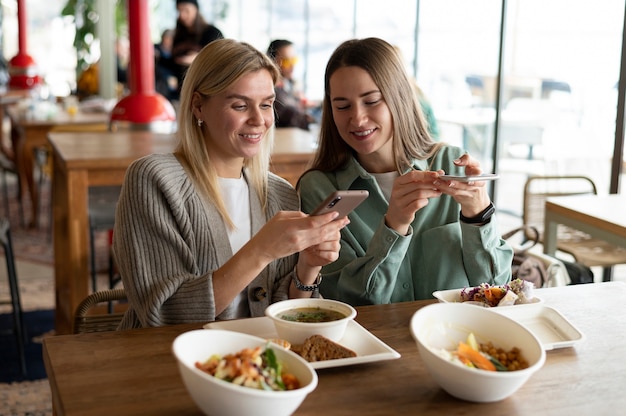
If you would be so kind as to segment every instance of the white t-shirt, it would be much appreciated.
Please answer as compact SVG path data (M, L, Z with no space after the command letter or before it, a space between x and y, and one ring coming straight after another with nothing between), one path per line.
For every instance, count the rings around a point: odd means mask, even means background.
M387 201L391 200L390 199L394 181L399 176L398 172L394 171L393 172L379 173L370 173L376 180L381 190Z
M238 179L228 178L218 178L224 202L228 213L236 228L228 231L228 236L233 254L249 241L251 237L251 220L250 215L249 192L248 185L243 175ZM240 294L236 296L232 303L236 309L236 315L238 318L249 317L250 313L247 296L247 289L244 289Z

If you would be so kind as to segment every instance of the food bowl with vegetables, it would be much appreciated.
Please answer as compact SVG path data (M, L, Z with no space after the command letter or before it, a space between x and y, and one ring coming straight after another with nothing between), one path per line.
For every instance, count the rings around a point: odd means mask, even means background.
M520 279L516 279L504 285L492 285L484 283L475 287L467 287L459 289L441 290L433 292L433 296L440 302L446 303L461 302L486 307L505 307L519 305L534 304L543 303L543 300L534 294L534 285L530 282Z
M297 409L309 393L316 388L318 381L317 375L307 362L298 355L262 338L247 334L226 330L212 329L189 331L178 336L173 343L173 353L177 360L179 371L187 390L196 404L205 414L216 415L290 415Z
M348 323L356 317L356 310L350 305L339 301L319 298L300 298L285 300L269 305L265 311L265 315L273 321L278 337L286 340L293 344L302 344L305 340L313 335L321 335L335 342L340 341L344 336Z
M472 402L493 402L502 400L512 395L536 372L542 367L545 361L545 352L539 340L523 325L505 316L487 308L481 308L462 303L438 303L425 306L417 311L413 316L410 323L410 331L417 344L418 350L425 366L437 384L452 396Z

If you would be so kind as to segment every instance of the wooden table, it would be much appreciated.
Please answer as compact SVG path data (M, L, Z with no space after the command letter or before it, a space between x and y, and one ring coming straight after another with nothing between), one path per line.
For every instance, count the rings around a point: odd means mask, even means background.
M54 220L55 285L56 303L55 328L58 335L71 333L74 312L80 301L89 294L88 278L89 272L88 215L87 204L89 187L103 185L121 185L127 168L133 161L148 154L172 152L174 145L174 136L149 132L128 131L124 132L49 133L49 141L52 146L54 158L53 188L52 197ZM311 139L296 129L282 129L276 132L274 149L272 153L272 168L294 184L312 156Z
M387 415L391 414L424 415L510 415L617 414L626 404L623 388L626 384L626 362L623 358L626 334L626 285L622 281L593 284L541 289L537 293L548 305L557 309L586 336L585 340L573 347L548 351L545 366L536 373L512 396L500 402L488 404L469 403L453 398L437 386L425 368L409 331L410 319L415 311L434 301L421 301L382 305L358 307L356 321L401 354L401 359L358 365L318 370L319 382L317 387L305 400L295 415ZM171 351L171 344L178 334L201 327L200 323L106 333L59 336L44 338L43 354L52 393L53 403L58 415L162 414L199 415L199 411L186 391L178 372L177 365Z
M31 203L31 226L37 226L37 217L39 210L39 201L34 174L34 148L47 145L47 135L52 129L78 125L107 125L109 121L109 114L102 112L87 112L79 111L74 115L69 114L59 106L54 116L46 119L34 119L28 118L18 110L16 106L7 107L7 113L11 120L12 129L18 135L16 149L16 164L20 181L21 195L29 195Z
M593 237L604 240L612 244L626 248L626 195L605 195L604 196L590 195L556 197L548 198L545 205L545 224L543 241L545 253L552 255L557 251L557 224L563 224L587 233Z
M305 171L312 159L317 146L317 137L311 132L297 128L277 128L275 131L274 146L271 157L270 170L275 173L288 180L294 187L301 174Z

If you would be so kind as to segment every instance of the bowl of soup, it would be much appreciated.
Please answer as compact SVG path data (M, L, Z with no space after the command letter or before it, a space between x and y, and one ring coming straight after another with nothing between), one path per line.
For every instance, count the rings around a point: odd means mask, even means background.
M338 342L343 338L348 323L356 317L356 310L348 304L335 300L316 298L300 298L286 300L274 303L266 308L265 315L273 321L278 337L294 344L301 344L312 335L321 335L333 341Z

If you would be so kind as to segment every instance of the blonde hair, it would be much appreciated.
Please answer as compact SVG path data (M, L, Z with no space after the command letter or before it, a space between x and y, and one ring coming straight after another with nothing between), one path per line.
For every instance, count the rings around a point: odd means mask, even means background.
M311 169L329 172L343 168L355 152L341 137L334 122L330 97L330 78L339 68L352 66L361 68L369 74L379 89L391 113L393 121L393 148L397 170L400 174L410 165L413 159L427 159L433 156L443 144L433 141L427 130L427 123L415 94L413 85L403 65L402 58L394 46L379 38L347 40L337 47L327 63L325 74L325 91L320 131L319 147Z
M210 97L225 90L246 74L267 69L275 84L281 74L272 60L249 44L229 39L219 39L208 44L199 52L186 73L181 91L180 109L178 114L179 140L175 153L198 188L199 192L214 204L229 227L234 228L234 225L228 214L220 191L217 173L207 151L207 143L211 143L215 138L203 136L203 130L193 115L192 96L196 91L204 97ZM244 160L244 168L248 179L258 195L264 211L267 207L269 161L273 139L274 127L268 131L259 152L251 158Z

